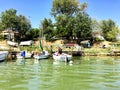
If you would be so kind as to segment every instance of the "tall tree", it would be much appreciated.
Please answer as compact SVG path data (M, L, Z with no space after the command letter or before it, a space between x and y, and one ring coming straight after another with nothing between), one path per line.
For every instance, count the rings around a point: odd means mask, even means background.
M16 27L17 19L17 14L16 16L17 10L13 9L8 9L10 10L6 10L5 12L2 12L1 17L1 24L3 29L7 29L8 28L12 29Z
M29 20L24 16L23 15L19 15L18 17L17 15L17 20L16 29L19 33L21 39L25 39L26 37L26 32L30 30L31 29L31 25Z
M71 39L73 36L73 29L74 19L74 15L80 10L79 5L79 1L77 0L53 0L53 6L51 10L51 15L53 15L56 21L55 26L56 24L56 28L57 32L56 30L57 33L56 33L59 38L62 37L66 37L67 39Z
M1 27L0 28L4 30L4 29L8 29L8 28L12 30L15 30L19 32L19 36L21 37L17 37L18 40L18 38L22 39L20 38L25 38L26 33L29 29L30 31L31 26L30 22L25 16L21 15L17 15L17 10L13 9L9 9L1 13L1 22L0 23Z
M91 27L93 31L101 31L100 24L100 22L95 19L92 18L92 26Z
M87 39L91 39L92 37L92 26L91 28L92 24L92 21L88 14L84 12L83 13L81 12L77 14L76 18L75 22L76 20L75 25L74 31L76 35L75 37L79 38L81 40Z
M102 20L100 24L102 31L102 33L105 39L109 41L115 41L116 39L117 33L118 35L119 30L117 26L113 20L109 19L110 20Z
M37 28L31 28L30 30L26 32L26 39L29 40L37 40L39 36L40 30Z
M87 37L88 35L91 36L90 34L91 32L91 21L89 16L87 16L89 15L85 13L85 10L87 6L87 4L85 3L80 4L79 1L80 0L53 0L53 6L51 10L51 15L54 16L56 23L55 21L56 28L56 32L58 33L56 33L58 37L66 37L68 39L73 39L73 37L79 38L83 37ZM83 20L85 21L82 21Z
M46 40L51 41L51 40L54 35L54 26L51 19L46 19L46 18L41 22L42 26L41 24L41 30L42 30L44 31L40 33L44 33L43 34L46 39Z
M75 20L74 22L74 17L70 16L72 17L68 17L63 15L60 15L56 17L56 23L55 24L56 28L57 32L56 30L56 35L58 38L62 37L66 37L66 39L71 39L73 35L74 26Z

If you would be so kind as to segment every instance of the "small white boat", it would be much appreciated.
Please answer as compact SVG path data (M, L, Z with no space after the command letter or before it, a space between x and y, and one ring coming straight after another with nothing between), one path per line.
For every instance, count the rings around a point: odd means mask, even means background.
M67 53L63 53L59 55L58 54L57 52L53 54L53 59L57 61L63 61L68 62L72 60L72 55L66 54Z
M6 59L8 55L9 52L7 51L0 51L0 61L2 61Z
M43 52L45 53L34 55L34 58L38 60L45 59L49 58L50 54L46 51Z
M26 59L30 59L32 54L30 53L25 53L25 56L21 55L22 51L21 53L19 53L15 56L17 56L17 59L24 59L22 58Z
M19 54L17 54L17 59L21 59L25 58L26 59L30 59L31 58L31 54L28 54L24 57Z

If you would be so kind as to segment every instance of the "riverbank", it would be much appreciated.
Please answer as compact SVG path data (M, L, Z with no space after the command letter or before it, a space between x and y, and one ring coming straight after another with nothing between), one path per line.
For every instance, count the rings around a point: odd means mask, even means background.
M115 51L111 51L101 50L102 51L98 50L92 49L92 52L89 48L89 50L83 49L85 50L77 51L62 51L65 53L72 54L74 56L120 56L120 51L116 50Z
M116 44L115 46L115 44L110 42L104 41L105 42L96 43L89 48L84 48L82 47L81 49L81 47L78 49L75 47L74 46L70 47L65 47L64 45L60 45L61 49L62 47L63 52L70 54L72 54L74 56L120 56L120 46ZM36 52L41 52L41 51L38 45L21 47L12 47L7 45L6 42L7 41L4 41L0 43L1 47L1 50L7 50L11 52L21 52L19 51L25 50L29 52L35 51ZM48 51L48 52L52 54L53 53L57 51L58 47L59 46L54 45L53 44L51 48L51 45L45 45L43 48ZM102 46L103 44L107 46L103 48Z

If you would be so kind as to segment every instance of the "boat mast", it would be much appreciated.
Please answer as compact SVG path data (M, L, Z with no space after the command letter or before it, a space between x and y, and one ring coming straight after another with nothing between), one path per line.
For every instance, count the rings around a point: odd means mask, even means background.
M43 25L40 30L39 37L39 41L41 50L43 51Z

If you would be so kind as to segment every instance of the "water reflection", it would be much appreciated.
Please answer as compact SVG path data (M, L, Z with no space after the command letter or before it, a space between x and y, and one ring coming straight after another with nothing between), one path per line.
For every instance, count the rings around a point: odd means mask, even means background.
M64 63L65 62L54 62L52 59L46 60L37 61L29 59L28 60L22 59L24 60L19 60L12 62L4 62L0 63L1 72L0 73L0 89L3 90L63 90L75 90L73 89L80 90L109 90L107 89L114 90L119 90L120 86L120 57L76 57L74 58L74 62L72 65Z

